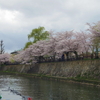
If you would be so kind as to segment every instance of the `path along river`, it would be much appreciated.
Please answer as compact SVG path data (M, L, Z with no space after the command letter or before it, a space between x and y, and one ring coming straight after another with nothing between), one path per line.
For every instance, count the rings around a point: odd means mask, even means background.
M2 100L22 100L21 96L17 96L17 95L8 91L1 91L3 90L7 90L9 86L12 90L13 89L17 91L23 95L32 97L32 100L100 100L100 87L97 87L84 85L73 83L62 82L46 80L33 78L25 77L10 75L0 75L0 95L2 96Z

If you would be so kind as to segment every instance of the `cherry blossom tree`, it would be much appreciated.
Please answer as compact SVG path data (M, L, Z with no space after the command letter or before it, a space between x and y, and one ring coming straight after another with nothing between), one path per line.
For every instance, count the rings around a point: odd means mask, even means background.
M55 46L56 50L55 48L56 53L60 54L61 55L65 52L71 52L69 51L77 52L79 54L83 52L87 52L90 48L89 35L88 35L83 32L78 32L76 33L72 31L65 31L67 32L59 33L59 34L57 38L58 38L56 44L56 48Z
M9 62L10 58L10 54L6 53L4 54L0 54L0 63L3 64L7 62Z
M99 28L100 22L98 22L98 23L94 25L96 26L90 26L92 25L88 24L90 28L89 29L90 32L92 32L92 34L84 32L79 32L69 31L53 33L54 32L48 32L49 36L49 38L45 40L42 40L38 41L35 43L31 45L27 48L24 50L20 52L19 53L19 54L14 56L13 59L16 61L24 63L31 62L36 62L37 60L37 58L42 57L46 57L53 56L57 58L59 58L64 54L62 53L69 52L75 52L80 55L80 54L85 53L83 54L88 54L88 52L92 52L93 50L94 45L93 43L94 37L99 37Z
M100 21L96 22L98 23L95 23L92 25L89 23L86 24L89 26L88 32L89 31L93 34L95 35L93 36L97 36L100 37Z
M73 31L69 31L69 33L67 30L66 32L62 32L58 33L56 45L55 50L56 53L60 56L65 52L72 51L74 49L73 45L74 47L74 42L75 42L73 34Z
M91 39L93 47L96 51L96 58L98 58L98 51L100 47L100 21L96 22L98 23L95 23L92 25L88 23L87 23L89 27L88 31L92 34L91 37Z
M81 52L88 54L86 53L91 52L91 47L90 34L89 34L82 32L78 32L75 34L76 36L75 35L78 46L77 50L79 53L83 53Z
M55 57L60 58L64 52L69 52L71 51L79 53L79 54L83 52L88 52L90 50L90 46L89 35L88 35L83 32L78 33L77 31L77 35L75 32L71 31L67 31L65 32L60 32L55 34L51 32L49 36L50 36L48 40L44 40L38 41L39 42L33 44L23 51L24 52L19 55L21 56L20 59L22 56L24 62L25 61L32 61L34 58L34 61L36 57L41 57L45 56L43 57L50 56L57 56Z

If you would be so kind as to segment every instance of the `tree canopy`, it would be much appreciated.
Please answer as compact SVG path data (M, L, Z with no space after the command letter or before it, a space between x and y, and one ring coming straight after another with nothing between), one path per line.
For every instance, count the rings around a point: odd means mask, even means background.
M31 33L29 35L28 33L28 38L29 42L27 42L24 48L28 48L28 46L32 44L38 42L36 41L45 40L49 38L49 36L48 32L47 30L46 32L44 27L39 27L34 29L33 29ZM32 39L32 40L31 41L31 39Z
M33 43L36 43L38 41L47 39L49 35L47 30L46 32L44 27L39 27L34 29L33 29L31 33L29 34L28 35L28 39L32 39L31 38L33 39Z
M29 46L33 44L30 40L29 42L26 43L24 49L29 47Z
M98 54L100 47L100 21L96 22L98 23L95 23L92 25L88 23L89 27L89 29L88 29L92 34L91 38L93 49L96 50L96 58L98 58Z

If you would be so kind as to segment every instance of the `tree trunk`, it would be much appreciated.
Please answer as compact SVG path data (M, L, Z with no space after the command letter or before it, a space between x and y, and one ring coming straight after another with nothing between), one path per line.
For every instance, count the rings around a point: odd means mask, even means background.
M98 47L96 45L96 54L95 58L98 59L99 58L98 55Z
M74 51L76 58L77 59L78 59L78 55L76 51Z

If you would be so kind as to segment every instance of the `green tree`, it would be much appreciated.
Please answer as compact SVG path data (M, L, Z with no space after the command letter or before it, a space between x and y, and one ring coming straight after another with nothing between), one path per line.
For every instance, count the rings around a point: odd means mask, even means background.
M99 53L100 45L100 21L96 22L98 23L95 23L92 25L88 23L89 27L89 29L88 29L92 34L92 38L93 48L95 51L95 57L98 58L99 58L98 53Z
M31 41L29 43L28 41L25 45L24 49L28 48L29 46L33 44Z
M49 37L48 31L47 30L46 32L44 27L40 27L33 29L31 33L29 35L28 33L28 38L29 42L26 43L24 49L27 48L29 47L27 46L34 44L32 43L36 43L38 41L48 39ZM32 40L31 41L31 39L32 39Z
M34 29L33 29L31 33L29 34L28 35L28 39L31 39L32 37L33 41L31 42L36 43L38 41L47 39L49 35L47 30L46 32L44 27L39 27Z
M100 46L100 37L94 37L93 40L93 46L96 51L96 56L95 54L96 58L100 58L98 56L98 54Z

